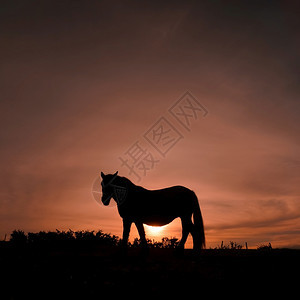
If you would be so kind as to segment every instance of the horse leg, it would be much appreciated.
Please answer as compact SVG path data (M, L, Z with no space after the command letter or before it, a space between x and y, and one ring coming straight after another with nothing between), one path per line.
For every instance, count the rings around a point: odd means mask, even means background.
M195 251L200 248L201 248L201 247L198 236L196 230L196 228L194 224L192 224L191 234L193 239L193 250Z
M191 217L185 216L183 217L181 217L182 229L182 237L178 245L178 247L184 249L184 246L186 242L188 235L191 231L192 227L193 223L192 225Z
M144 227L142 222L135 222L135 224L137 228L140 238L141 242L141 244L143 247L147 247L147 243L145 233Z
M123 219L123 233L122 246L127 246L130 230L132 222L131 221L127 219Z

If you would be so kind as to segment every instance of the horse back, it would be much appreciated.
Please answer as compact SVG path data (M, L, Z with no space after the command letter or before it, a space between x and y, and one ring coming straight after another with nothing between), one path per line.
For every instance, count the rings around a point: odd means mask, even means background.
M174 186L157 190L149 190L142 188L138 188L128 194L128 198L119 210L121 217L127 217L147 219L159 219L166 220L167 223L180 216L186 214L191 214L193 210L195 198L194 192L187 188L182 186Z

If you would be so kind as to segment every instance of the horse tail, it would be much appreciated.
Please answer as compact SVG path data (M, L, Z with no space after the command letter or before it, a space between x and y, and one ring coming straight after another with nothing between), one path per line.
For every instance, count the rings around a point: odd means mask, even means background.
M194 242L196 243L197 247L198 248L202 249L205 248L205 238L204 225L202 215L199 204L198 199L195 193L194 194L194 200L195 198L194 205L193 215L194 225Z

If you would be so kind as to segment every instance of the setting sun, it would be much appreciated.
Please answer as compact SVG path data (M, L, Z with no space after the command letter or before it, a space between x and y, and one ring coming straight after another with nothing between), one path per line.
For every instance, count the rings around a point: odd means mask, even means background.
M161 233L165 230L163 229L167 226L156 226L144 225L145 227L146 232L150 235L154 236L158 236L162 234Z

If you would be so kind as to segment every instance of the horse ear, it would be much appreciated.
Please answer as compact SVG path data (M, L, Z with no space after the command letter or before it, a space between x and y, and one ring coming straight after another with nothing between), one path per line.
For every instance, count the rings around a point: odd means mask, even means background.
M101 172L101 177L104 179L105 176L103 172Z
M114 175L114 176L118 175L118 170Z

